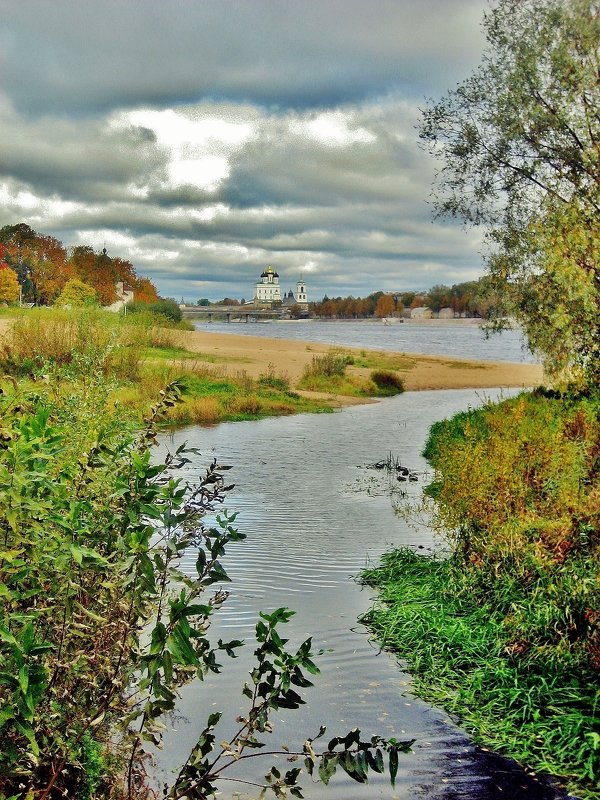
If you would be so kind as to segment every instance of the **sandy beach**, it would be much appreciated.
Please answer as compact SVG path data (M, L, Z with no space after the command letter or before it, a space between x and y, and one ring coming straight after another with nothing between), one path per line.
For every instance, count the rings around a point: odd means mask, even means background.
M197 352L201 362L202 354L223 359L229 370L244 370L253 378L268 371L270 364L277 374L286 374L292 385L299 380L306 366L311 363L313 356L325 353L331 349L330 345L293 340L288 340L195 331L176 334L180 344L190 351ZM538 364L516 364L504 362L487 362L411 353L402 353L406 358L406 369L402 370L406 391L416 391L438 389L532 387L543 382L543 368ZM348 371L367 374L370 370L350 367ZM359 353L357 349L343 347L344 352Z
M198 361L212 367L222 366L231 374L243 371L255 379L270 370L280 376L287 376L293 388L314 357L332 350L331 345L294 340L275 339L198 331L170 331L173 342L198 355ZM407 391L454 389L516 388L533 387L543 383L543 368L539 365L457 359L445 356L433 356L414 353L391 353L387 351L369 350L369 353L381 353L387 357L398 355L403 356L401 373ZM344 405L370 401L362 398L337 396L334 405ZM371 370L350 365L348 371L367 377ZM11 323L9 319L0 320L0 336L5 334ZM357 348L343 347L344 352L361 354ZM302 392L308 396L316 393Z

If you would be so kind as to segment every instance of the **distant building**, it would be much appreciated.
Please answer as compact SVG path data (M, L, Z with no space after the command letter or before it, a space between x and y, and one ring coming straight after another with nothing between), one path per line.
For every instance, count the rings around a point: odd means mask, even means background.
M296 283L296 293L295 297L296 303L300 305L304 305L308 306L308 299L306 286L305 281L301 280Z
M431 319L433 315L432 310L428 307L422 306L415 308L411 309L411 319Z
M455 319L455 314L454 310L450 307L440 308L438 315L438 319Z
M115 284L115 288L117 296L117 300L113 303L105 308L105 310L116 312L121 310L126 305L134 299L134 289L123 282L124 281L120 281Z
M259 281L255 285L254 298L253 303L260 304L269 304L280 303L285 308L290 308L295 305L299 306L303 312L308 312L308 299L306 283L303 279L297 281L295 294L291 289L286 293L285 291L282 296L278 273L269 265L261 275Z
M282 303L284 307L290 307L296 305L300 306L304 310L308 310L308 299L305 281L301 280L296 283L296 291L295 293L290 289L286 294L285 292Z
M279 282L279 277L278 273L274 271L272 267L268 266L260 276L260 280L255 286L255 292L254 299L256 303L267 303L282 302L281 294Z

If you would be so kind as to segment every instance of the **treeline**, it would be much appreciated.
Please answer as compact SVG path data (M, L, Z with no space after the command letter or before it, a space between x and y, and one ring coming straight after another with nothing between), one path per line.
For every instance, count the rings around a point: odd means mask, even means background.
M150 303L159 300L155 285L147 278L138 276L134 267L129 261L116 257L110 257L104 248L101 252L95 252L91 246L81 245L68 249L56 238L38 233L25 223L5 226L0 229L0 267L4 273L7 268L13 272L17 280L16 285L9 272L2 283L8 287L2 301L9 301L20 296L22 302L31 303L37 306L53 304L59 297L68 281L77 280L94 290L96 301L102 305L109 305L117 300L116 283L121 281L133 289L135 301Z
M442 284L435 285L425 292L414 292L410 291L386 293L380 291L372 293L364 298L356 298L352 296L332 298L324 296L322 302L311 303L311 311L314 316L328 318L356 319L372 317L398 316L407 310L426 306L436 313L443 308L451 308L456 315L486 318L504 313L502 299L487 276L478 280L460 283L449 286Z

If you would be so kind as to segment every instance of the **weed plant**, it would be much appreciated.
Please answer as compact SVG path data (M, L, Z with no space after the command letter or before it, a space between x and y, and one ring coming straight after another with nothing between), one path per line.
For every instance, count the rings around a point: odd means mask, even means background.
M580 796L598 797L597 784L600 773L600 737L598 733L598 671L600 667L600 427L598 398L548 397L538 391L467 412L433 426L425 451L436 473L427 493L434 501L433 522L448 537L453 555L446 561L427 560L405 551L386 555L379 570L366 572L363 579L380 587L382 603L366 617L383 643L409 659L419 692L461 716L480 740L538 770L567 778Z
M334 349L322 355L314 355L311 362L305 369L299 384L300 388L312 391L326 392L349 396L368 397L380 397L401 393L404 389L402 379L397 374L389 370L374 370L369 377L365 378L358 374L347 374L347 367L356 365L354 356L339 350Z
M0 370L17 377L38 380L51 373L60 374L62 379L76 381L99 371L111 382L112 392L108 403L116 402L133 414L141 415L160 387L179 380L183 389L182 401L165 416L165 424L213 424L220 421L243 420L301 412L329 410L324 403L304 398L290 391L286 376L277 376L272 369L255 381L242 371L230 376L224 364L208 364L203 362L216 360L214 356L205 359L204 354L191 353L183 348L178 329L158 327L154 316L142 312L121 316L97 309L34 309L18 317L0 345Z
M228 595L221 587L229 580L222 561L229 544L246 538L233 526L236 514L220 511L232 484L225 483L228 467L210 463L203 478L192 486L177 476L191 452L183 445L159 464L152 456L159 416L177 404L178 387L168 387L148 412L141 427L107 410L113 386L100 368L91 369L80 382L63 372L84 357L75 353L70 363L49 370L47 380L30 387L5 378L0 384L0 784L2 800L81 798L85 800L132 800L156 796L144 780L143 757L146 741L159 746L166 715L173 713L181 686L221 671L224 659L234 656L242 641L210 641L206 631ZM241 692L246 699L246 712L237 720L236 733L226 742L219 728L220 712L211 714L164 794L167 799L214 796L223 773L243 759L256 757L270 728L270 714L281 709L296 709L303 701L300 691L312 684L307 676L318 673L309 638L293 651L278 631L294 613L281 607L257 620L254 668ZM411 744L377 737L364 741L358 730L330 739L319 753L315 741L325 733L323 728L297 752L279 755L298 762L326 784L339 768L362 784L370 771L384 772L386 762L393 783L398 767L398 755ZM298 782L300 766L281 771L272 766L262 782L251 783L259 791L271 790L276 797L303 797ZM195 572L182 571L181 562L195 554Z
M311 364L306 366L304 376L308 381L312 378L340 378L344 377L347 366L353 363L353 359L350 355L338 350L333 349L322 355L313 355Z

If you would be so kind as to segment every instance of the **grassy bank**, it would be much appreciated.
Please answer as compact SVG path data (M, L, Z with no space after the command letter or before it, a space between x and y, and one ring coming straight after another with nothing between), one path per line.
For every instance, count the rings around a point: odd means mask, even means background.
M301 396L292 390L286 377L268 369L256 380L238 369L230 370L226 357L190 352L177 343L181 328L167 319L147 314L121 316L93 309L80 310L34 309L11 316L11 323L0 344L0 370L21 380L35 382L52 372L56 380L70 380L73 375L100 373L111 383L106 402L111 406L117 405L123 414L138 419L152 402L161 387L177 381L181 389L181 401L166 414L162 424L213 424L223 421L235 421L305 412L331 411L330 403Z
M565 777L579 797L599 797L600 757L597 709L600 659L599 602L600 429L598 400L557 398L537 392L456 416L433 427L425 451L436 472L427 494L435 501L434 522L448 536L452 555L445 561L430 560L403 550L386 555L380 568L365 572L363 580L381 589L381 601L366 617L381 642L407 660L415 676L417 693L457 714L480 741L537 770Z

